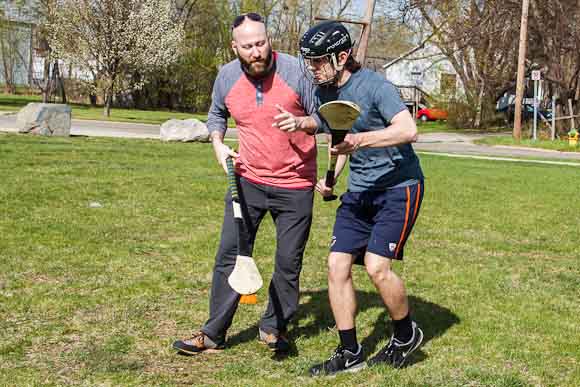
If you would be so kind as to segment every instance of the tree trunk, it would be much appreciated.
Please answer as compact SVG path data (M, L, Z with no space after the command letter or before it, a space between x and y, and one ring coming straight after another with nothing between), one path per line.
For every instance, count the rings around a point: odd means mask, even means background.
M108 118L110 117L111 108L112 96L112 90L110 89L105 92L105 97L104 116Z
M480 78L481 85L477 100L476 111L475 119L474 121L474 125L472 125L476 128L480 128L481 124L482 116L483 103L485 87L485 82L484 80Z
M28 57L28 87L32 89L33 83L33 61L34 39L34 27L32 24L30 27L29 54Z
M43 103L49 103L50 101L51 88L52 86L50 78L50 63L46 57L44 60L44 69L43 74L44 88L42 89Z
M66 93L63 80L60 73L58 61L54 61L53 72L53 80L55 85L60 93L62 104L67 104Z
M7 48L4 43L4 39L0 39L0 46L3 64L4 76L4 87L5 93L10 94L15 94L15 88L13 80L13 67L12 58Z
M556 121L556 134L559 138L559 135L565 132L565 126L563 120L560 120ZM561 102L558 102L556 106L556 117L562 117L564 113Z

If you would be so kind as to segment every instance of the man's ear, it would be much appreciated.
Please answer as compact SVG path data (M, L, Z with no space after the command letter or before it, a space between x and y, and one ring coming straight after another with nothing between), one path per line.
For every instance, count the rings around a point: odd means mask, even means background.
M231 43L231 47L235 55L238 56L237 47L236 43L234 42L236 41L232 41Z
M350 54L349 52L343 51L339 53L338 58L338 64L339 66L343 66L345 65Z

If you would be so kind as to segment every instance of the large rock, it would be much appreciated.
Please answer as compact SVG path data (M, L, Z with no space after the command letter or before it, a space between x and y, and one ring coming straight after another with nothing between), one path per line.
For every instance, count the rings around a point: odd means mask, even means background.
M28 133L49 136L69 136L71 125L71 107L64 104L30 103L20 111L17 116L17 126L20 133Z
M189 141L205 142L209 142L209 133L205 124L197 119L189 119L185 120L171 119L162 124L160 130L160 139L163 141L174 141L191 142Z

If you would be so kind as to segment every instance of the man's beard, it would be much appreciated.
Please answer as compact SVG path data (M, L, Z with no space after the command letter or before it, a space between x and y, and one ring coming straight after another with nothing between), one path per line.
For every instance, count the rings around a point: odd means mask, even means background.
M252 62L248 62L239 56L237 57L240 61L243 71L247 74L253 78L262 78L266 76L270 72L272 65L273 57L273 53L271 47L266 58L261 60Z

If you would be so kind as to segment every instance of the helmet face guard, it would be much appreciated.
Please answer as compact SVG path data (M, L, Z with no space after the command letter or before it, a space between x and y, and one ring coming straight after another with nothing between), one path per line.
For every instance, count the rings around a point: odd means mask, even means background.
M337 55L333 53L316 56L308 56L300 55L299 59L302 72L313 84L320 86L329 86L336 83L345 65L339 65ZM333 74L329 74L325 69L318 69L317 72L322 72L324 75L324 79L317 79L314 73L311 69L321 65L321 62L329 63L333 70Z

